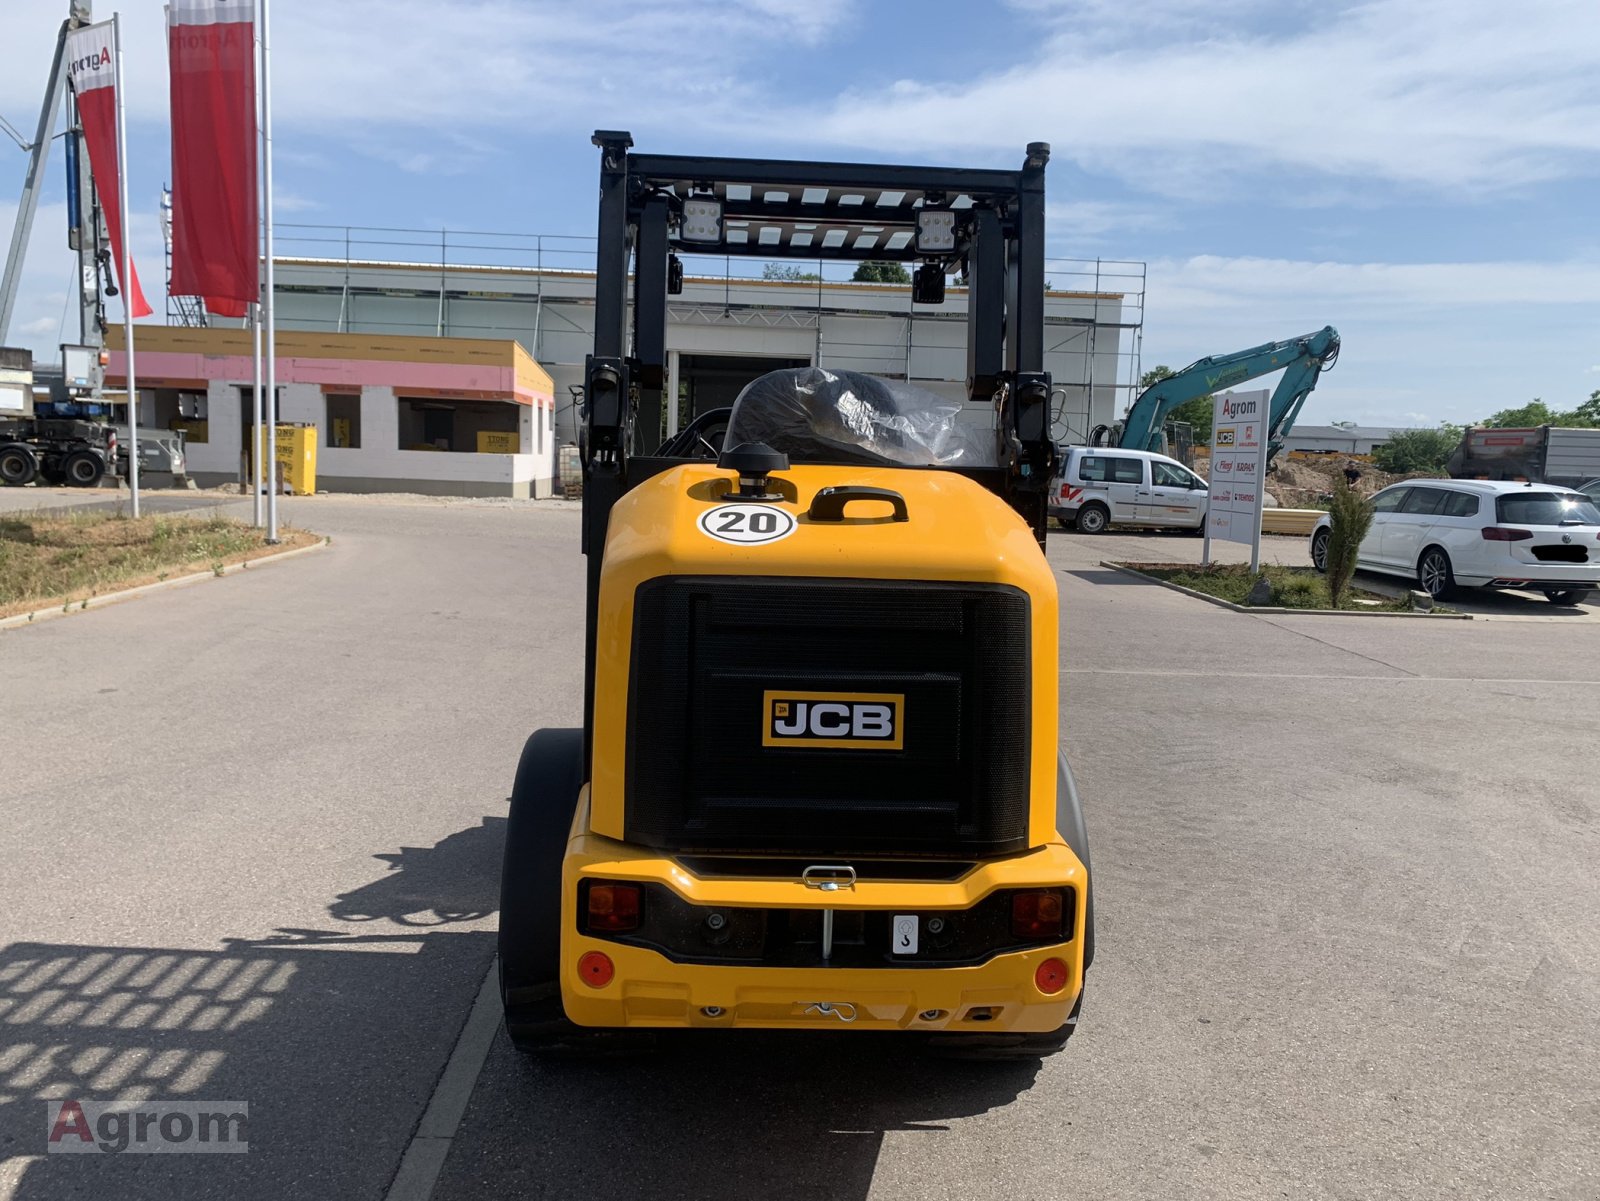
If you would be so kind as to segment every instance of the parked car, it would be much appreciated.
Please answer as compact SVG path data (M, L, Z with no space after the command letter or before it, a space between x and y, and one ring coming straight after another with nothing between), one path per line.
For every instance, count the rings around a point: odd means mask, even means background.
M1063 528L1074 528L1086 534L1102 533L1112 524L1181 529L1197 535L1204 531L1209 490L1206 481L1175 460L1156 453L1114 448L1072 447L1065 450L1056 479L1052 483L1049 512Z
M1587 482L1579 486L1577 490L1589 497L1592 502L1600 506L1600 479L1595 479Z
M1600 508L1584 493L1554 486L1511 481L1417 480L1391 486L1373 495L1374 523L1358 551L1359 568L1415 579L1419 588L1439 599L1458 587L1518 588L1540 591L1555 604L1576 604L1600 585ZM1313 528L1310 547L1314 567L1325 572L1331 519L1325 514Z

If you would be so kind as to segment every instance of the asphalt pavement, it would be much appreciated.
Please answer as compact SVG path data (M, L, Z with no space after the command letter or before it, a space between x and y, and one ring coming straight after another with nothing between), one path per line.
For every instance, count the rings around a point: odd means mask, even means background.
M910 1198L1591 1198L1600 1194L1600 926L1592 697L1600 676L1600 644L1583 620L1452 621L1236 614L1098 567L1101 558L1185 558L1199 545L1184 537L1051 535L1062 593L1062 738L1087 801L1096 877L1099 946L1079 1035L1041 1065L928 1062L890 1038L696 1038L647 1060L555 1065L524 1061L496 1034L449 1142L433 1197ZM447 1067L491 963L505 798L522 740L533 727L575 723L581 686L581 568L573 506L322 497L284 502L285 518L334 537L327 551L0 635L6 753L0 760L0 1197L383 1198ZM45 1100L242 1100L250 1105L250 1153L239 1156L46 1155Z

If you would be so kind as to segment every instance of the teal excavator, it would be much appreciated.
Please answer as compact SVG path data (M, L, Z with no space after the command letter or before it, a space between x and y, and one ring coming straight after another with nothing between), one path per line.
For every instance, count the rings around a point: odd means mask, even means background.
M1277 454L1320 374L1333 367L1341 346L1337 331L1330 326L1309 334L1225 355L1206 357L1148 388L1138 397L1123 420L1112 426L1097 426L1088 439L1091 445L1103 446L1112 443L1125 449L1166 453L1166 419L1179 406L1191 400L1282 369L1283 375L1271 397L1268 435L1269 461Z

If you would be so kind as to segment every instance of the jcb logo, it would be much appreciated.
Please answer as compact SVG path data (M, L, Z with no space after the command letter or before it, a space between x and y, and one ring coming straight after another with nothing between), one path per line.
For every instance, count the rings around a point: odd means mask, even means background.
M1215 431L1214 444L1218 447L1231 447L1235 445L1236 439L1236 427L1220 427Z
M904 695L898 694L825 693L765 691L763 695L763 745L771 747L817 747L851 749L903 749Z

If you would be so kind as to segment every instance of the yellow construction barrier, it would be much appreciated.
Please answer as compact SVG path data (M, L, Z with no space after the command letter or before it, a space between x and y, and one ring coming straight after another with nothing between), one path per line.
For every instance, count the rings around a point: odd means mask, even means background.
M317 428L314 424L289 424L281 423L276 426L276 446L277 470L272 473L273 482L280 482L293 495L311 495L316 489ZM268 432L264 427L261 433L261 447L256 462L265 464L267 458ZM264 473L260 482L267 484L269 479Z
M1272 508L1265 508L1262 512L1261 530L1262 534L1277 534L1299 536L1308 536L1318 520L1325 514L1323 510L1315 510Z

